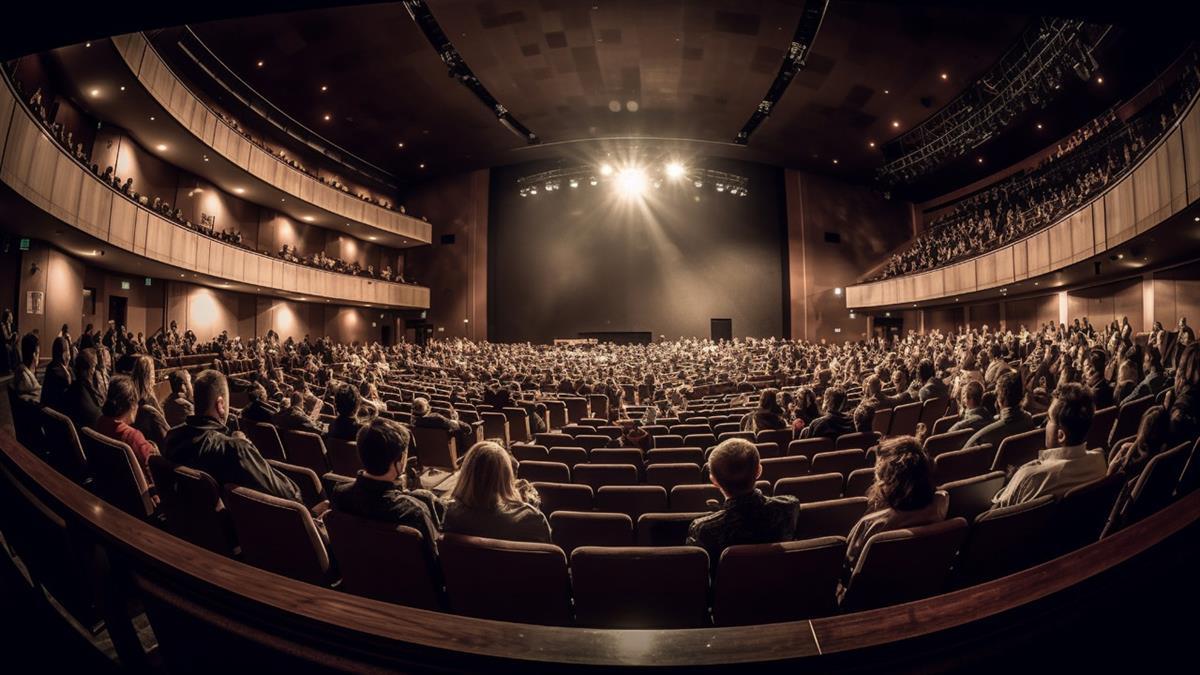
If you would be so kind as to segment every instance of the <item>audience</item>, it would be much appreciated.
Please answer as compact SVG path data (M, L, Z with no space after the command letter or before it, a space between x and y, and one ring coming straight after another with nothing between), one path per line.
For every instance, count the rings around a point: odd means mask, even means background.
M337 389L334 395L334 405L337 417L330 423L326 432L326 438L350 441L354 441L366 426L359 418L361 409L359 392L353 387L345 384Z
M138 393L135 384L128 376L118 375L110 380L105 400L101 412L101 416L95 425L95 431L112 439L125 443L132 449L139 462L148 482L153 482L149 472L148 461L150 456L158 454L157 446L148 440L134 425L139 413Z
M835 386L825 390L823 404L824 415L816 419L801 432L800 438L813 438L824 437L832 440L843 434L851 433L855 430L853 421L843 413L846 398L845 391L840 387Z
M170 396L162 405L165 418L168 424L173 427L183 423L189 417L195 414L192 398L192 379L189 371L182 369L171 372L168 378L171 390Z
M412 404L413 426L419 428L440 429L447 432L456 439L459 447L471 447L475 437L475 431L472 425L456 420L450 419L438 413L432 412L428 399L422 398L416 398Z
M996 405L1000 411L995 420L978 431L966 442L965 447L987 444L997 448L1002 440L1008 437L1035 429L1038 425L1031 415L1022 408L1022 400L1024 396L1024 384L1019 372L1010 370L1000 374L996 380L995 389Z
M40 356L39 339L35 333L28 333L21 338L20 349L20 359L10 386L13 395L22 400L32 404L37 404L41 398L41 386L36 375L36 371Z
M43 378L41 396L41 403L58 410L62 409L65 395L72 382L73 376L69 362L72 349L69 338L59 336L52 342L52 353L51 362L47 365Z
M961 410L960 419L949 428L951 432L964 430L979 431L992 422L992 414L982 405L983 395L983 386L980 381L971 380L960 388L960 396L959 405Z
M514 476L512 456L497 443L485 441L472 446L463 460L451 498L447 506L443 524L445 532L473 536L531 542L550 543L550 527L547 519L538 508L540 502L536 490L526 481L517 481Z

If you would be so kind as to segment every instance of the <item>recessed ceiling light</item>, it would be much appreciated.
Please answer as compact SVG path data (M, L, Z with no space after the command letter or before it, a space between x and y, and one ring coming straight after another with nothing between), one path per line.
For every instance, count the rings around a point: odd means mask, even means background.
M86 42L85 44L85 48L90 48L92 45L92 43L90 42Z
M893 128L897 128L900 126L900 122L898 120L894 120L892 123Z
M368 238L370 241L374 241L378 238L375 236L368 236Z
M890 94L890 90L888 89L884 89L883 92L886 95Z
M322 92L326 92L328 88L326 85L322 85L320 89Z
M983 163L984 159L982 157L978 157L977 160L978 163Z
M99 96L100 92L100 90L96 88L94 88L89 91L90 96L95 97Z
M948 73L942 72L944 73L941 73L940 77L943 81L948 80L949 76L948 77Z
M832 161L832 163L836 165L837 164L839 163L839 160L836 158L835 157Z
M1104 80L1105 79L1101 76L1102 77L1097 77L1097 83L1099 84L1103 84Z
M424 163L420 163L422 164L419 164L419 168L424 169L426 165Z
M154 116L150 116L149 119L151 121L155 121L155 117Z
M260 68L264 66L264 61L260 60L255 64Z
M164 144L158 144L157 146L156 144L156 149L161 152L165 152L168 148L168 146Z
M871 149L872 148L876 147L876 143L873 141L869 141L868 145Z
M1195 222L1200 222L1200 216L1197 216L1193 218Z
M405 145L403 142L399 142L398 144L398 148L402 148L401 149L405 147Z
M329 114L325 114L323 117L324 121L329 121L331 120L331 116Z
M126 89L126 87L122 85L122 86L119 87L120 92L121 91L125 91Z
M1036 128L1040 130L1041 129L1043 129L1043 124L1039 122L1039 123L1036 124Z
M241 187L235 187L233 191L237 194L244 194L245 192L245 188Z
M313 216L304 216L303 219L307 222L312 222L315 220Z

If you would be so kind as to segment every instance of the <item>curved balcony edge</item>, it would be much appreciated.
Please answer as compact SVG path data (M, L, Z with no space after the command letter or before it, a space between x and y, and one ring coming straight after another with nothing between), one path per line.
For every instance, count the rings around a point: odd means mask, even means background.
M339 216L385 232L426 243L432 242L432 225L426 221L370 203L326 184L306 173L291 166L247 139L207 105L174 73L142 33L132 33L110 37L113 45L135 79L147 92L175 121L206 146L250 175L295 198Z
M0 179L28 202L67 225L125 251L182 270L255 286L270 291L295 294L345 303L378 305L399 308L428 308L430 292L426 287L388 282L326 271L288 262L217 240L168 220L118 194L53 141L24 105L20 104L6 79L0 92Z
M1053 224L1012 243L976 257L923 272L849 286L844 290L847 309L868 309L953 299L957 296L998 288L1051 273L1108 251L1152 229L1200 199L1200 105L1198 96L1170 130L1159 138L1154 147L1117 182L1085 204Z

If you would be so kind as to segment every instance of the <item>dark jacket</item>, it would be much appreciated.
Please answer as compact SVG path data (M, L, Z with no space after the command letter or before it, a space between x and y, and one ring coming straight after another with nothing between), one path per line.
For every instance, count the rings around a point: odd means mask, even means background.
M991 444L994 449L998 448L1001 441L1008 437L1033 430L1038 426L1030 414L1019 408L1009 408L1002 410L995 421L976 432L962 447L966 448L977 445L986 444Z
M252 422L256 422L271 423L275 417L279 412L278 408L269 402L259 401L252 401L242 410L241 419Z
M185 424L170 431L161 447L162 454L174 464L185 466L207 473L220 485L229 484L246 487L278 497L301 502L300 490L288 477L271 467L249 440L227 435L223 426L215 419L205 416L192 416L187 419Z
M100 418L104 400L104 396L91 382L77 379L68 387L63 396L61 412L72 420L77 427L93 427Z
M1140 398L1147 396L1156 396L1171 384L1167 377L1161 372L1152 372L1147 373L1145 377L1121 403L1125 403Z
M355 481L335 486L331 498L332 509L363 518L410 527L420 532L432 552L435 548L437 533L444 515L445 506L428 490L405 490L399 484L372 478L360 473Z
M280 433L290 430L310 432L323 435L325 431L322 425L316 422L299 407L288 407L282 409L272 418L272 422Z
M327 431L325 435L326 439L335 439L347 441L356 441L358 432L366 425L359 422L357 418L352 416L348 417L338 416L334 421L330 423Z
M800 437L805 439L823 437L836 440L839 436L855 432L853 421L849 416L839 413L822 415L801 431Z
M470 509L455 501L451 501L447 507L443 526L445 532L473 536L524 542L551 543L551 533L547 518L539 509L527 503L513 504L494 510Z
M173 394L163 403L163 410L167 423L172 426L176 426L194 414L194 407L191 401L181 395Z
M688 531L686 545L699 546L707 550L711 566L715 568L724 549L733 545L771 543L793 540L799 509L799 501L793 496L766 497L757 489L750 493L725 500L720 510L692 521Z
M985 407L982 406L966 410L962 415L959 421L952 425L948 431L957 431L968 429L974 431L978 431L988 425L993 421L993 417Z
M929 379L919 391L919 400L922 402L934 398L949 399L949 390L944 381L935 376Z
M1110 407L1115 404L1114 390L1112 384L1108 380L1101 377L1097 377L1087 383L1092 390L1095 409L1098 410Z
M73 380L73 375L63 364L51 363L46 369L43 380L41 395L41 403L61 412L62 406L66 392Z

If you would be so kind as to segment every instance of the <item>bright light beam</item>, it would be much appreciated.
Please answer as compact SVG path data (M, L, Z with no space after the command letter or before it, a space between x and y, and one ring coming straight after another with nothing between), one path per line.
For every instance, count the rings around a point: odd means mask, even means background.
M666 165L666 172L668 177L674 179L678 179L684 176L685 172L685 167L678 162L671 162Z
M618 190L621 195L628 198L640 197L646 188L647 182L645 171L640 168L633 167L624 169L618 173L616 184Z

